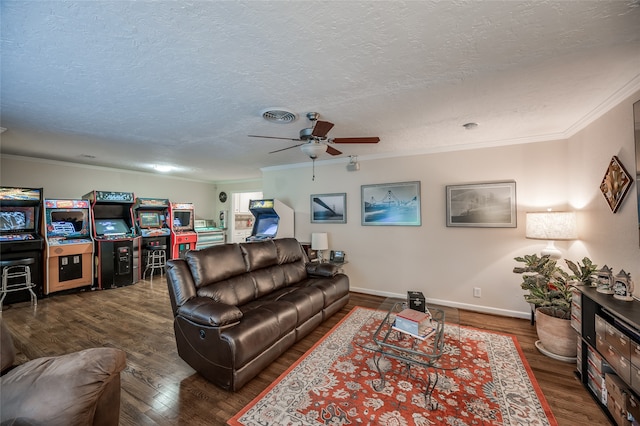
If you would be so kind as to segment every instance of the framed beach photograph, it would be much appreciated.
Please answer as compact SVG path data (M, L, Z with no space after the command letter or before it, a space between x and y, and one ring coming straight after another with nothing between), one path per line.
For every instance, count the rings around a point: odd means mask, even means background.
M517 227L516 202L516 181L505 181L507 182L482 183L459 185L447 185L446 190L446 227L452 227Z
M334 193L330 194L311 194L310 199L311 205L310 209L311 215L311 223L328 223L343 224L347 222L346 207L346 193Z
M420 181L407 182L366 185L361 185L361 203L362 225L384 226L388 225L403 226L421 226Z

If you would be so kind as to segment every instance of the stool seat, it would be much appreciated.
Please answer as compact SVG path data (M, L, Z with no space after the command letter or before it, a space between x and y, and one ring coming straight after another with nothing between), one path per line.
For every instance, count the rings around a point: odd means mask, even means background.
M37 296L33 290L35 286L31 278L31 265L35 263L35 258L23 258L21 259L12 259L0 261L0 268L2 268L2 283L0 289L0 313L2 310L2 305L5 298L9 292L22 291L26 290L30 292L31 302L35 307L37 304Z
M151 272L150 273L150 277L152 280L155 270L160 270L160 274L163 275L166 263L166 253L167 245L148 245L144 247L147 251L146 263L142 278L145 279L147 271Z
M21 265L30 265L35 263L35 259L33 258L24 258L22 259L18 259L4 260L0 261L0 267L10 266Z

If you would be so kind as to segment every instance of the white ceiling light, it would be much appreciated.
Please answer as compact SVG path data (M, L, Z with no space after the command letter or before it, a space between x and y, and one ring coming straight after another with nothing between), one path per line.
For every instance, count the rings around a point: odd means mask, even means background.
M297 114L287 109L278 107L273 107L265 109L261 113L263 118L268 121L278 123L291 123L297 119Z
M169 165L154 165L153 167L156 171L163 172L168 172L174 169L173 168L173 167Z
M302 152L312 159L316 159L319 155L327 151L327 145L320 143L309 143L301 146Z

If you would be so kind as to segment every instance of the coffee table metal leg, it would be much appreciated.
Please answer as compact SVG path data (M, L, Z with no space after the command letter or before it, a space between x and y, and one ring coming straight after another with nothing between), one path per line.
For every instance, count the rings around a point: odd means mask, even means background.
M426 407L430 410L438 410L438 401L432 402L432 394L436 387L439 379L439 375L438 370L434 368L433 371L435 378L436 379L432 380L430 372L430 368L427 368L426 371L427 376L427 380L425 392L425 403Z
M374 382L373 386L374 390L378 391L382 391L384 389L386 381L385 379L385 375L381 368L379 364L381 359L384 357L384 354L379 353L375 353L373 357L373 361L380 376L380 382L377 386Z

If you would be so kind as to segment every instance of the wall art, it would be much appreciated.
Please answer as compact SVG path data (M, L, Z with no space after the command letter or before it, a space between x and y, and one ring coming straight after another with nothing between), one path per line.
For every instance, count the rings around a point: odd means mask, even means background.
M446 186L446 227L517 227L516 202L516 181L506 181L504 182L480 183Z
M346 205L346 193L335 193L331 194L312 194L310 197L311 207L310 205L311 219L311 223L328 223L343 224L347 222Z
M631 176L626 170L622 164L616 156L613 156L607 168L600 186L600 189L604 197L612 212L616 213L630 188L633 181Z
M410 181L412 182L391 183L367 185L361 185L361 213L362 225L383 226L393 225L398 226L421 226L420 181Z

